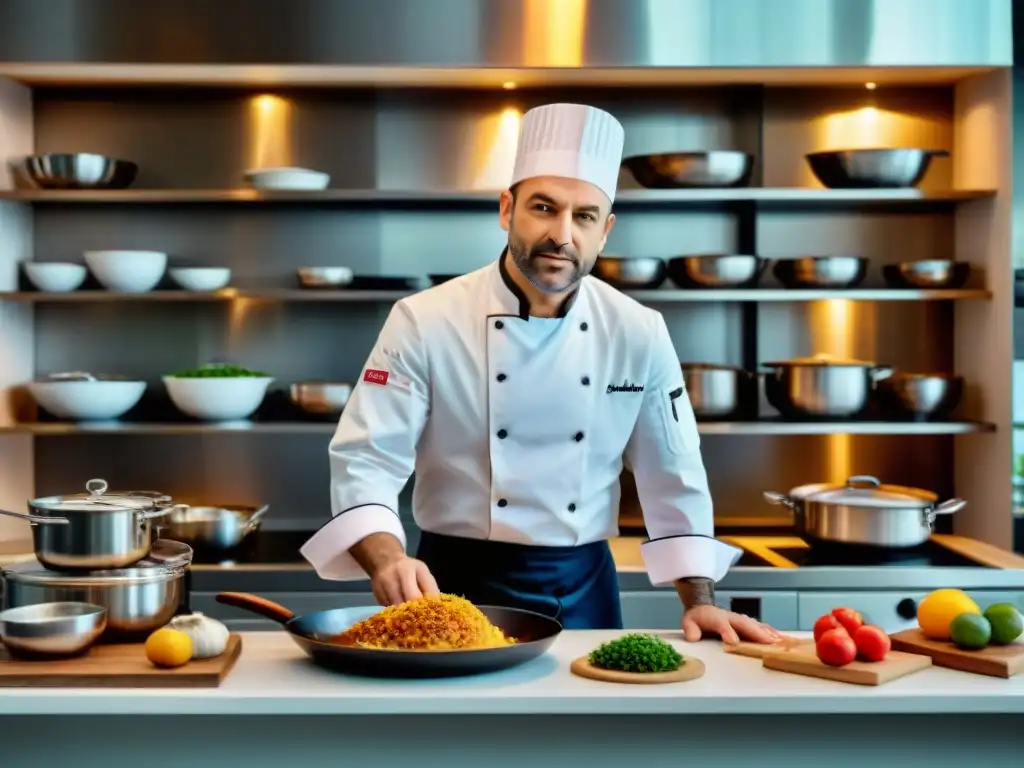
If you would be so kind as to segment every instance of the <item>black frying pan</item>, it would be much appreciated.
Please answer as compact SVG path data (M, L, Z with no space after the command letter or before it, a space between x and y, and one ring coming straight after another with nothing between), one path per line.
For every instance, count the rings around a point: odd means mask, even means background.
M554 619L529 611L506 607L478 606L492 623L518 642L512 645L490 649L425 651L376 649L332 643L328 639L381 610L380 606L323 610L297 617L286 608L257 596L243 593L223 592L216 596L217 602L250 611L282 624L292 638L314 663L335 671L377 677L411 678L451 677L494 672L518 666L539 657L548 650L562 630L561 624Z

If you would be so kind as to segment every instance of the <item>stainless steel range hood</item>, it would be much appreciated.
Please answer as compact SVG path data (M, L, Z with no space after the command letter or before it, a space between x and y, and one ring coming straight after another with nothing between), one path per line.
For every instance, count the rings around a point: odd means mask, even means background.
M213 0L0 0L0 61L19 64L304 65L367 67L517 68L529 67L642 68L1000 67L1012 65L1011 0Z

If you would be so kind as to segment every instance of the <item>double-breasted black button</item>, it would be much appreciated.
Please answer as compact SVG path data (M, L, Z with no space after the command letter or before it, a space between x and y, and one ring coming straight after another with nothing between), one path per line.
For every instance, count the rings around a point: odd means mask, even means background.
M591 385L590 384L590 379L588 376L584 376L581 380L582 385L587 386Z
M577 432L574 437L575 441L578 442L582 441L584 438L584 433L582 432Z
M571 513L576 511L576 507L575 503L570 503L568 506L568 511Z
M507 376L503 373L499 373L496 377L497 381L499 382L503 382L506 380Z
M497 437L500 439L505 439L507 436L507 430L503 429L500 429L497 433Z
M497 320L494 325L495 328L499 330L503 328L504 324L502 320Z
M508 503L506 499L499 499L497 502L497 506L501 508L507 507L507 503Z
M580 324L580 330L583 331L587 331L588 329L588 325L585 321Z

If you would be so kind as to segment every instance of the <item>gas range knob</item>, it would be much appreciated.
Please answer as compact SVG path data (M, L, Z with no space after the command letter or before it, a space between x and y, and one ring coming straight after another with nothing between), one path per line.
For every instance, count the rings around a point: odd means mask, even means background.
M915 601L910 598L905 598L898 603L896 607L896 611L899 616L904 619L909 620L916 618L917 614L917 606Z

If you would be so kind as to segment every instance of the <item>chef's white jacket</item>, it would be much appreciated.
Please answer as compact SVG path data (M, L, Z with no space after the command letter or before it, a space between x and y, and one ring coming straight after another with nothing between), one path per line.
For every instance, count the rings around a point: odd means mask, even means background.
M367 361L330 444L332 518L300 550L322 578L340 580L366 577L347 550L367 535L383 531L407 541L398 513L398 496L414 470L413 515L422 531L494 541L553 546L580 545L616 536L623 463L633 471L649 540L640 548L652 584L662 585L687 576L720 580L739 557L741 551L713 538L713 508L701 455L699 437L678 359L661 314L644 306L596 278L586 277L558 318L529 317L527 300L506 272L503 256L488 266L402 300L395 304Z

